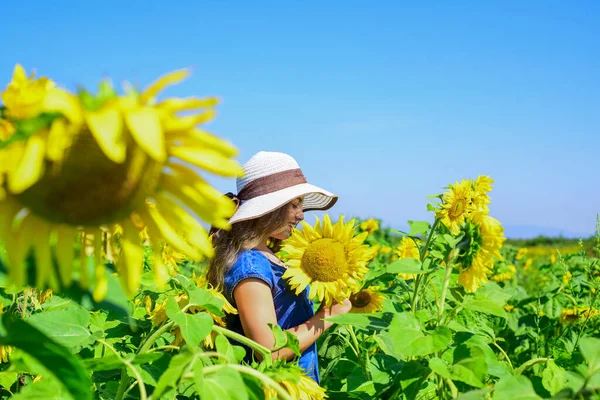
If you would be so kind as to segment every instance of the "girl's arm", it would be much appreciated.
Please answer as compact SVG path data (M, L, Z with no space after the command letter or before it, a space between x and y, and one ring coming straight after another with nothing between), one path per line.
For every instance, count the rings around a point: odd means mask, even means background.
M263 280L252 278L242 280L236 287L233 293L245 336L270 349L274 347L274 336L267 323L277 325L276 315L270 287ZM297 336L301 353L313 344L324 331L334 324L323 320L324 318L349 312L351 308L350 300L346 299L343 304L335 304L330 307L320 309L314 316L304 323L287 330ZM289 349L285 348L273 354L273 358L291 359L296 355ZM256 357L262 357L258 353Z

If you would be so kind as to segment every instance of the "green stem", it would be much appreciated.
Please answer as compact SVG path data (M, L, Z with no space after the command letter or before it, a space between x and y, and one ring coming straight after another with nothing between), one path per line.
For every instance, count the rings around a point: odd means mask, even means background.
M434 233L436 228L439 223L439 219L435 219L433 224L431 228L427 239L425 245L420 250L420 260L422 264L423 264L430 244L433 238ZM415 284L414 288L413 297L411 301L411 309L414 315L416 312L416 308L419 290L419 287L423 278L423 274L419 274L415 280Z
M549 358L536 358L531 360L530 360L521 365L518 369L514 371L514 375L516 376L521 374L527 369L538 363L545 363L553 359Z
M180 350L180 348L179 346L169 345L165 345L163 346L159 346L151 349L146 353L149 353L162 350Z
M347 328L353 343L355 351L355 354L357 354L359 362L365 376L368 380L371 380L372 378L371 374L360 351L360 349L361 349L354 331L353 326L349 325L348 326Z
M499 349L499 350L503 355L509 364L512 370L514 370L514 368L510 359L506 352L502 349L502 347L498 345L494 340L492 343L495 347Z
M169 322L163 325L147 338L137 351L138 354L142 354L148 350L160 336L174 325L174 321L169 321Z
M125 359L118 353L115 348L102 339L96 340L101 343L111 350L116 356L125 366L131 370L136 379L138 383L140 394L140 400L146 400L147 398L146 389L141 376L139 372L135 368L131 362ZM125 386L127 386L127 381L125 381ZM119 399L118 395L116 398Z
M438 309L438 322L441 322L445 306L446 295L449 284L451 274L452 270L452 263L449 263L446 268L446 271L443 283Z
M260 353L263 357L263 359L268 366L272 365L272 354L271 350L242 335L227 329L221 327L217 325L213 325L212 330L225 336L244 344Z
M272 387L277 393L279 397L283 400L293 400L292 398L283 387L271 378L252 368L245 366L237 364L221 364L219 365L204 367L202 371L204 375L216 372L220 369L225 367L234 369L241 373L244 373L257 379L267 386ZM182 376L183 379L192 379L194 375L189 373Z

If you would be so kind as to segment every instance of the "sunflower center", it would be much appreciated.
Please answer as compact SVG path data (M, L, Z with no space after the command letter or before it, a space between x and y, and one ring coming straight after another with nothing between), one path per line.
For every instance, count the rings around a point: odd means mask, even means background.
M18 196L19 200L34 213L56 223L63 223L73 225L99 225L117 222L144 204L145 200L156 188L163 166L150 158L133 142L128 143L126 160L120 165L108 159L89 132L83 132L75 138L73 143L67 150L62 160L58 162L47 161L44 176L31 187Z
M451 208L450 208L448 213L451 219L455 219L458 218L463 215L466 209L467 203L466 199L464 198L459 198L453 203Z
M367 306L371 303L372 299L370 293L364 290L356 294L354 294L350 296L350 300L353 306L354 307L358 308L362 308Z
M316 240L307 247L301 260L302 270L313 279L318 281L327 282L335 281L343 277L348 268L348 263L344 247L341 243L329 238L325 238Z

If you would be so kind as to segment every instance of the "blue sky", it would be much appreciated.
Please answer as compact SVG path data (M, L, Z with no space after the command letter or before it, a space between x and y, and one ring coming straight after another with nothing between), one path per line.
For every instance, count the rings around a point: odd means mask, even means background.
M511 237L538 233L593 234L600 207L599 156L600 138L600 3L596 1L409 2L307 1L208 1L50 2L0 2L4 37L0 59L0 75L8 82L16 62L73 89L78 83L91 88L106 76L144 86L168 71L190 66L194 74L184 84L167 90L166 96L220 96L219 117L206 128L238 146L242 163L259 150L288 152L297 159L309 180L341 196L330 214L381 218L385 225L404 229L407 220L432 219L426 208L428 194L440 193L448 183L488 173L495 181L490 212L504 224ZM235 190L233 180L210 178L221 191Z

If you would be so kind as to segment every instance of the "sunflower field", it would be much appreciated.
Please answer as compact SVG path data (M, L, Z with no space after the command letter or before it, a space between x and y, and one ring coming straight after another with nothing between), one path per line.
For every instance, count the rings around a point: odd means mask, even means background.
M236 206L205 180L204 173L233 179L242 174L234 145L198 127L215 117L216 98L157 98L161 90L186 78L187 70L167 74L143 90L126 85L121 95L108 80L100 83L96 95L84 89L72 94L45 77L37 78L17 64L11 82L1 91L0 133L0 396L18 399L287 399L599 399L600 387L600 224L591 245L524 247L507 244L502 224L490 214L492 179L484 175L451 183L430 197L431 221L408 221L408 231L384 228L380 219L359 220L327 215L313 223L304 222L277 251L288 266L284 278L295 293L307 290L317 309L350 298L352 312L326 319L332 326L317 340L321 384L306 376L294 360L282 361L271 355L285 347L300 356L298 338L277 326L270 326L276 343L270 349L227 329L227 317L238 313L219 290L206 283L206 265L213 253L206 224L225 229ZM247 348L262 356L250 364L243 361Z

